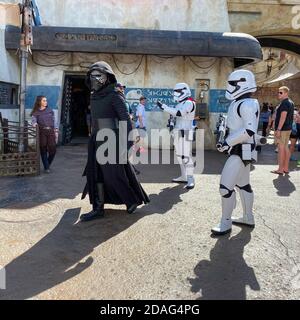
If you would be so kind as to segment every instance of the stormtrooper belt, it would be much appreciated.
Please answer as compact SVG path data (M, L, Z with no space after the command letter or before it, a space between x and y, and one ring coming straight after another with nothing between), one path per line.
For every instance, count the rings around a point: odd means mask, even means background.
M230 155L235 155L239 156L245 165L255 162L255 159L252 159L251 156L251 152L255 150L255 144L238 144L234 146L233 146L231 150L230 151Z

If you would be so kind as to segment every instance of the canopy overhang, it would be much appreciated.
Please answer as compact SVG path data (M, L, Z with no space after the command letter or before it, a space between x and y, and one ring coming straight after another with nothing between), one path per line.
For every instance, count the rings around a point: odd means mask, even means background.
M259 41L262 47L269 47L281 49L300 55L300 35L290 34L280 34L278 35L265 35L257 37L258 41Z
M234 58L236 66L263 59L260 43L253 37L247 34L239 33L227 33L182 31L151 30L135 29L122 29L63 27L40 26L33 28L33 51L83 52L98 53L133 54L180 56L227 57ZM20 36L20 28L13 26L7 26L5 33L5 45L7 50L14 50L19 48Z

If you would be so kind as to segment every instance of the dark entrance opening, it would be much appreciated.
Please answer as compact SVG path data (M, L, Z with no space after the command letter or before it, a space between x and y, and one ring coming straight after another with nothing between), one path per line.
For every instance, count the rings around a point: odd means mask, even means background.
M85 84L85 75L67 75L65 78L63 99L62 102L61 123L62 127L62 144L75 143L87 143L89 134L89 129L88 125L90 116L89 103L89 90Z

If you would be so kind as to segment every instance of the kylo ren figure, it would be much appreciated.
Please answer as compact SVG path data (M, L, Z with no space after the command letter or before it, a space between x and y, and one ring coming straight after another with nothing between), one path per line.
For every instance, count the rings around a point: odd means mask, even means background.
M149 199L136 177L133 167L129 162L127 156L122 156L122 161L120 161L120 150L128 151L132 145L128 138L128 134L132 129L130 118L126 107L124 94L116 89L116 77L110 65L103 61L92 64L87 74L86 84L90 89L91 93L90 100L92 123L92 133L89 140L88 149L88 161L83 175L88 179L82 195L83 200L88 193L92 207L92 211L80 216L81 221L87 221L103 217L104 215L104 204L126 205L128 213L133 213L139 205L148 203ZM116 161L104 163L99 162L99 152L107 141L107 140L99 138L104 129L114 133L116 139L114 143L108 143L109 148L114 148L113 153L116 154ZM120 124L127 124L127 139L119 139Z

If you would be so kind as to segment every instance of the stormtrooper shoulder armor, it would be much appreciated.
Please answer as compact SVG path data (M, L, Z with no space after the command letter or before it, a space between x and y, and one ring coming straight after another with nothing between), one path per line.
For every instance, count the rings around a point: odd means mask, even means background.
M250 140L257 132L259 112L259 105L256 99L247 98L247 99L236 101L234 106L232 115L234 116L230 118L231 123L230 129L232 129L229 135L226 140L226 141L229 146L233 146L237 144L250 142L249 138Z
M257 131L258 120L259 114L259 105L257 100L255 99L245 99L241 105L240 104L239 114L243 121L245 129L247 130L251 137L254 133L258 132Z
M164 109L164 111L176 117L179 117L190 120L194 120L195 110L195 104L193 101L189 100L186 100L181 102L174 108L163 105Z
M248 98L240 101L235 102L238 104L237 110L238 114L241 118L246 118L249 116L255 114L257 118L258 117L259 109L259 104L257 100L257 99Z
M240 105L237 111L239 115L242 119L245 128L250 136L251 136L257 132L257 128L259 113L259 104L257 100L256 99L252 99L248 98L250 99L245 99Z
M181 102L178 106L178 110L176 116L181 117L187 117L191 116L194 117L195 109L195 104L194 102L190 100L185 100L187 101Z

